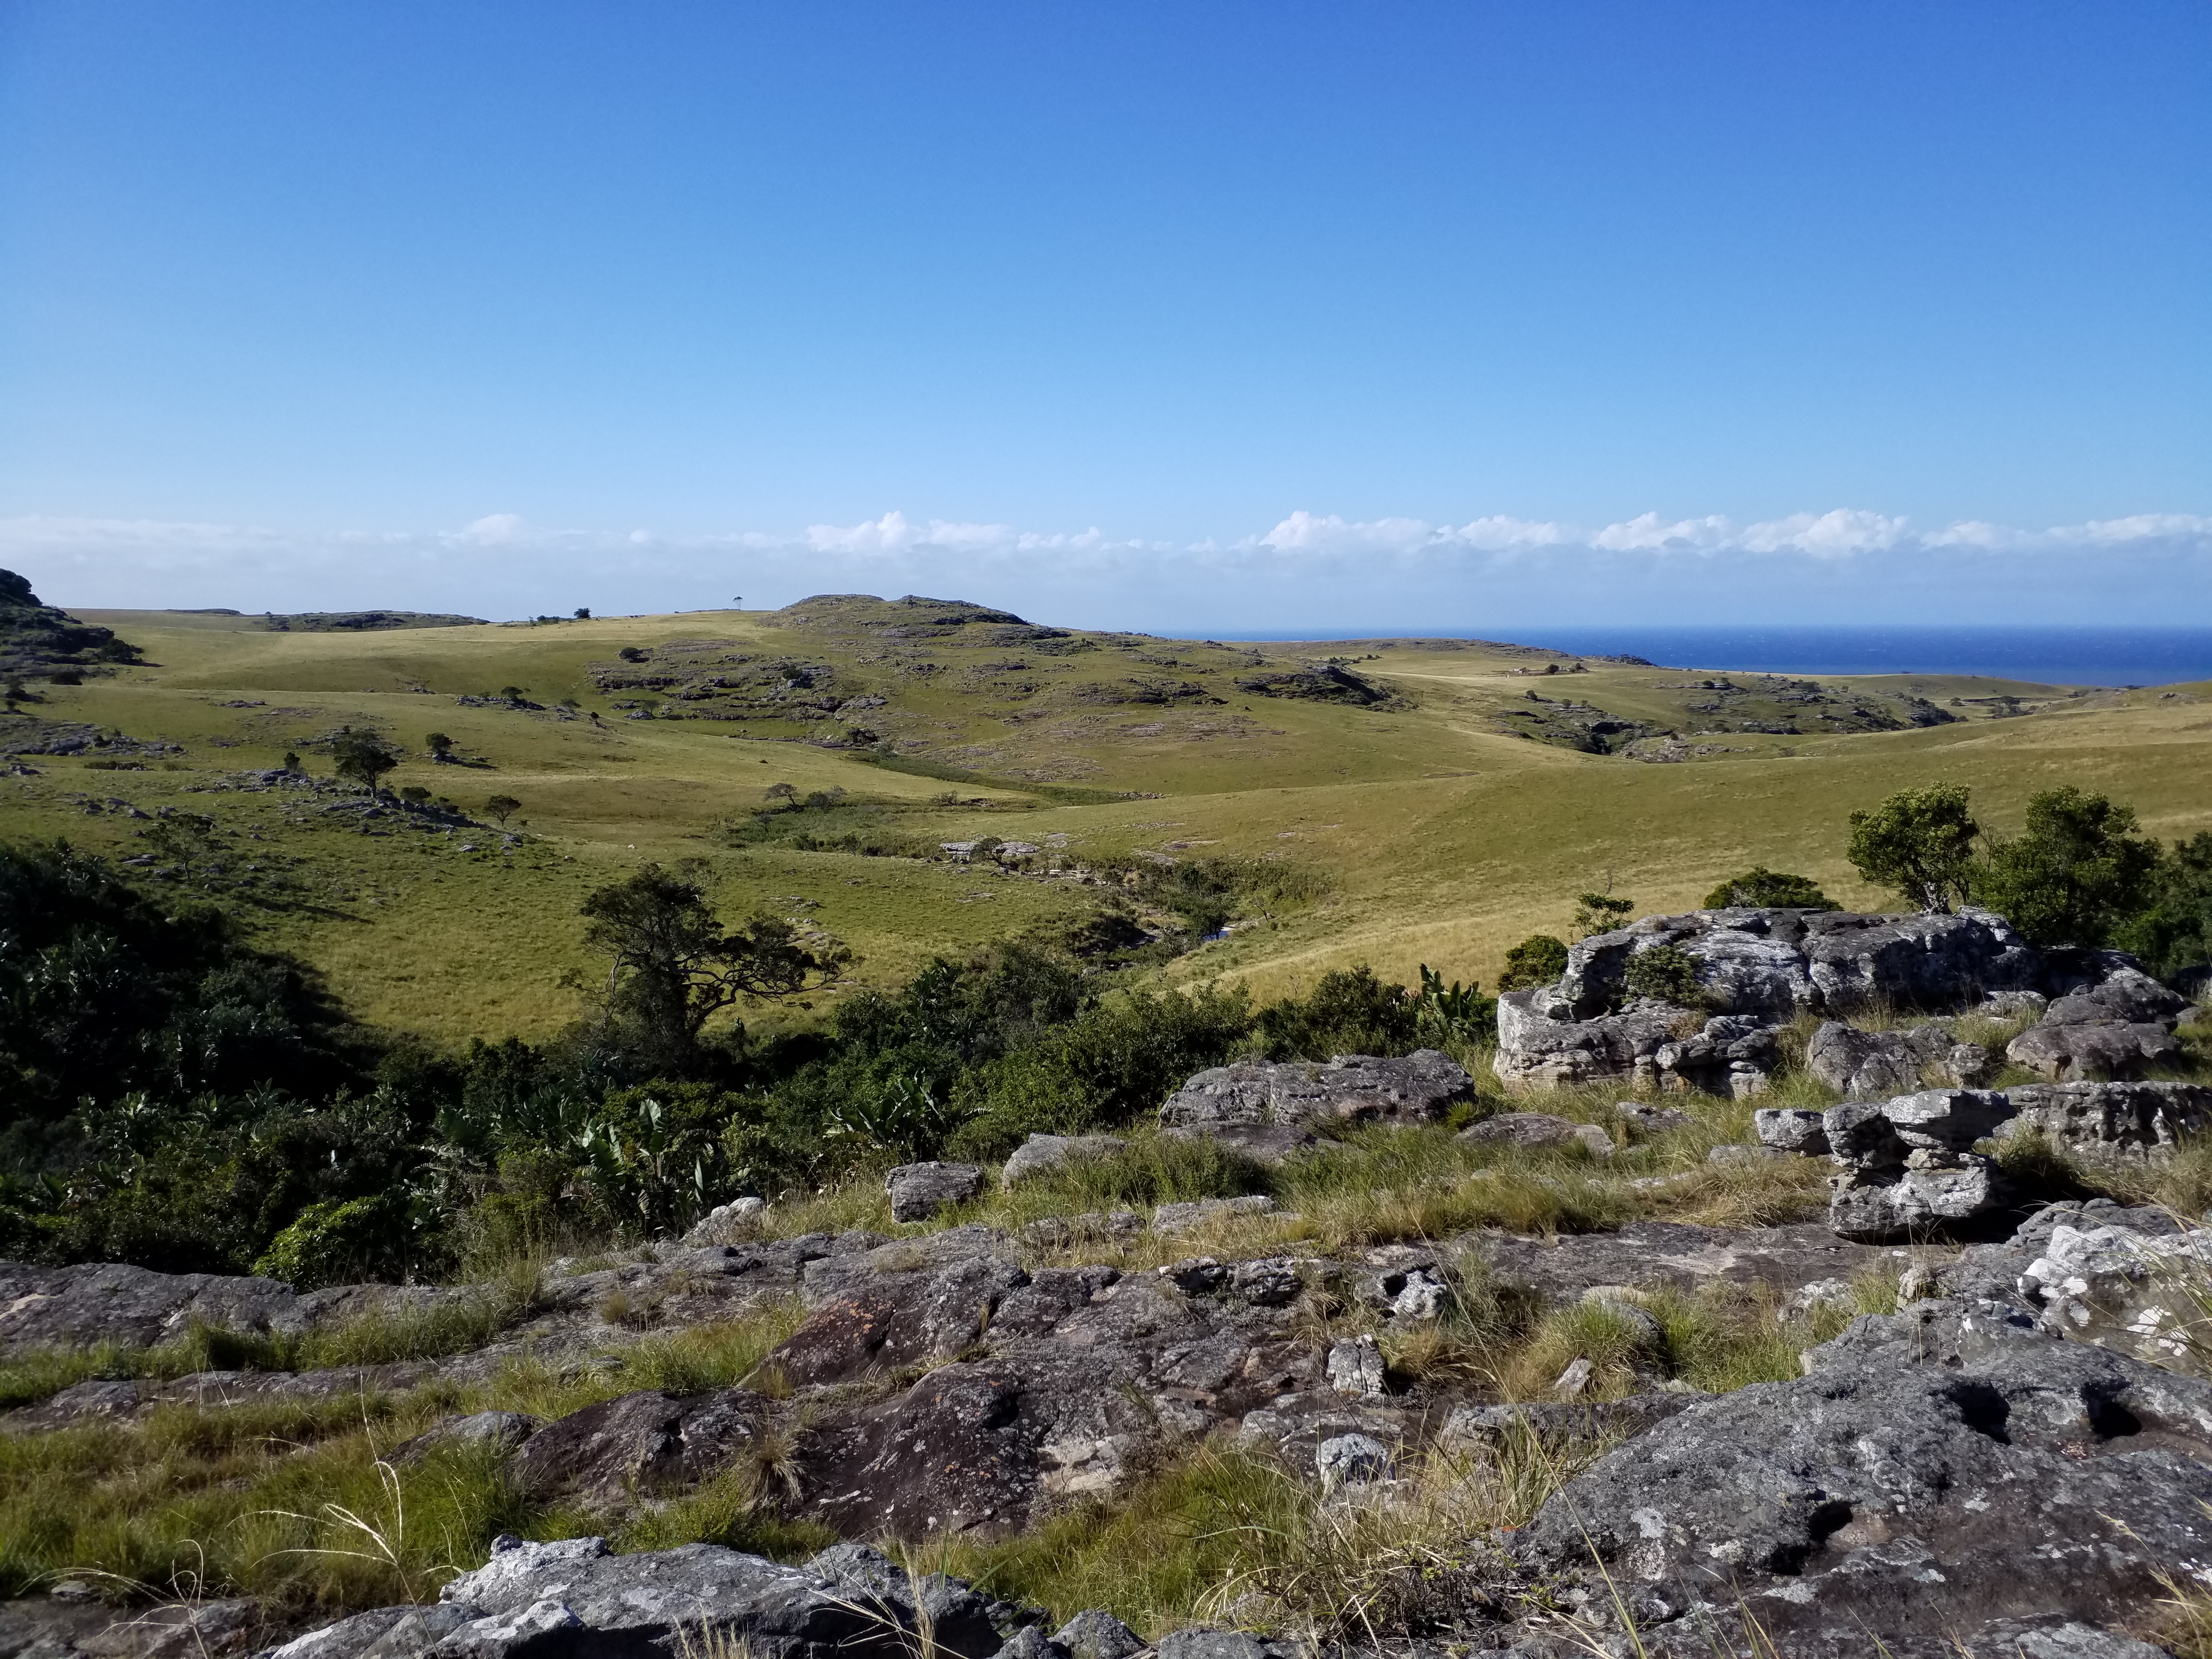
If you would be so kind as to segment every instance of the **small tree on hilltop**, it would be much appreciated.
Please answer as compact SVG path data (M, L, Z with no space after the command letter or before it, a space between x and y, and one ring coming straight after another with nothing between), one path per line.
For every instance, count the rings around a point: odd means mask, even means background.
M1969 809L1969 791L1962 785L1938 784L1893 793L1874 810L1852 812L1847 856L1864 879L1897 892L1909 903L1926 913L1947 914L1970 892L1972 845L1980 830Z
M339 776L360 781L373 794L376 793L380 780L398 764L397 757L370 736L347 732L333 745L334 769Z
M737 930L726 929L690 873L649 864L628 880L597 890L584 902L586 946L613 958L605 1004L610 1027L650 1066L678 1077L696 1072L702 1057L701 1032L714 1015L745 997L781 997L797 994L834 975L850 954L833 943L816 949L803 945L792 925L775 917L758 915Z
M798 792L795 786L788 782L778 782L769 787L763 793L764 799L769 802L787 804L796 801Z
M454 744L453 738L442 732L432 732L426 737L425 744L434 763L450 763Z
M485 810L495 817L502 826L514 813L520 810L522 803L510 795L498 794L487 799Z

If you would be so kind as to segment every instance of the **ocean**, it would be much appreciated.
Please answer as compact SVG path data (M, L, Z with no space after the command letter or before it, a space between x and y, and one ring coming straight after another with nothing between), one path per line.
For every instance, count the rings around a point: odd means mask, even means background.
M1459 637L1498 639L1582 655L1635 655L1668 667L1821 675L1960 674L2061 685L2144 686L2212 679L2212 628L2025 627L1544 627L1443 629L1432 626L1393 629L1219 634L1209 637L1254 641Z

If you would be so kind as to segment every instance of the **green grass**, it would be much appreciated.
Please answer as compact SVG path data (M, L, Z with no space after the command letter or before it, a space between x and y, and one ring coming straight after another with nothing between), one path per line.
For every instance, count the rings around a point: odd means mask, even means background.
M1170 979L1239 979L1273 996L1361 959L1407 984L1420 963L1490 983L1508 945L1564 926L1577 892L1611 879L1645 911L1692 908L1718 876L1757 862L1811 875L1843 903L1881 905L1842 860L1844 814L1899 787L1949 777L1972 785L1985 820L2009 828L2032 791L2070 781L2131 802L2161 836L2212 826L2212 729L2196 691L2056 696L2033 689L1921 678L1850 690L2039 696L2043 713L1993 720L1979 705L1958 726L1850 736L1730 737L1715 758L1673 766L1584 755L1495 734L1498 714L1535 682L1512 674L1545 653L1389 645L1358 667L1412 694L1409 706L1388 714L1245 696L1234 684L1249 664L1242 648L1096 635L1094 650L1028 656L1019 696L988 665L1023 653L954 639L908 644L773 627L757 612L358 635L267 634L139 612L125 626L156 665L51 693L42 714L185 743L181 771L97 772L61 757L0 788L0 835L57 835L128 853L141 822L82 810L79 795L211 814L298 887L278 908L237 900L247 926L315 963L362 1016L456 1042L477 1035L546 1036L577 1013L581 896L647 860L703 855L726 909L801 915L860 951L855 982L896 983L934 951L965 951L1010 933L1066 926L1096 908L1098 891L1042 874L1002 877L915 860L720 843L716 826L758 805L769 782L880 798L927 842L1004 834L1017 805L1020 835L1072 861L1113 867L1142 857L1289 857L1326 883L1326 895L1173 963ZM586 672L620 647L720 637L754 654L832 662L846 681L890 699L868 720L902 746L890 767L805 742L729 735L714 722L624 720ZM514 854L288 823L271 797L204 792L205 786L346 723L385 731L410 751L391 784L420 784L477 811L494 793L520 799L530 840ZM1690 726L1682 673L1597 664L1571 692L1621 716ZM1208 686L1221 703L1117 708L1077 700L1082 685L1162 674ZM599 724L454 702L509 683L605 716ZM836 994L746 1015L764 1028L820 1019ZM432 766L420 744L435 728L484 767ZM991 811L939 804L946 783L986 779ZM1269 644L1271 663L1376 650ZM906 657L937 663L927 675L898 667Z

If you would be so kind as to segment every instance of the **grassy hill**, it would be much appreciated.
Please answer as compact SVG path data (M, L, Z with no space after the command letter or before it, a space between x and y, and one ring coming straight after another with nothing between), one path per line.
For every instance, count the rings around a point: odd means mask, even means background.
M1803 872L1846 903L1876 903L1841 859L1845 814L1904 786L1944 777L1972 785L1986 822L2014 825L2027 793L2069 781L2130 800L2161 837L2212 827L2212 685L2114 693L1939 676L1807 679L1570 657L1534 647L1446 640L1243 645L1042 627L975 605L827 595L775 612L717 611L553 623L271 631L264 618L156 611L80 611L143 649L146 662L55 685L0 726L23 775L0 777L0 836L67 836L222 891L255 933L312 960L362 1017L441 1036L547 1033L575 1015L578 978L604 971L579 949L581 896L648 860L702 859L725 908L796 916L855 947L859 982L897 981L927 956L1024 931L1073 929L1127 889L1083 872L1170 871L1177 861L1232 859L1283 878L1252 886L1250 923L1160 968L1170 980L1244 979L1273 994L1356 960L1407 981L1419 962L1492 983L1506 946L1532 931L1561 929L1580 889L1608 884L1646 910L1692 906L1717 878L1755 862ZM398 814L364 820L343 791L263 787L246 779L293 753L327 776L331 740L344 728L380 735L403 758L387 782L448 799L481 826L448 836ZM825 847L923 852L987 836L1038 847L1027 872ZM756 823L768 788L830 799ZM176 814L213 822L179 864ZM108 741L57 755L52 734L90 730ZM502 835L486 805L496 795L520 802ZM429 733L451 737L456 762L432 759Z

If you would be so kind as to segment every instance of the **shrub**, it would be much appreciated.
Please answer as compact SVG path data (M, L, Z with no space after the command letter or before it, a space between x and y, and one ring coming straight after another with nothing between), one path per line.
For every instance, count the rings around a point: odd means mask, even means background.
M1421 1006L1405 986L1381 981L1364 963L1352 969L1326 973L1306 1000L1280 1002L1262 1011L1256 1025L1271 1059L1326 1060L1335 1054L1401 1054L1413 1048L1419 1026Z
M1615 930L1626 922L1635 908L1635 901L1626 897L1615 897L1608 893L1584 892L1578 896L1579 908L1571 925L1571 932L1579 939Z
M1832 911L1840 908L1809 878L1800 875L1774 872L1759 866L1719 884L1703 901L1703 908L1719 908L1738 907L1787 908Z
M1630 994L1693 1008L1700 1006L1704 999L1698 988L1697 960L1679 945L1663 945L1632 955L1626 966L1625 977Z
M255 1274L281 1279L302 1291L393 1276L404 1267L407 1241L405 1205L388 1194L311 1204L274 1238L253 1268Z
M1568 963L1568 946L1557 937L1538 934L1523 940L1508 951L1498 983L1501 993L1554 983L1565 972Z
M2114 943L2140 957L2154 973L2169 979L2212 963L2212 833L2201 832L2189 842L2176 841L2149 879L2147 906L2116 929Z

